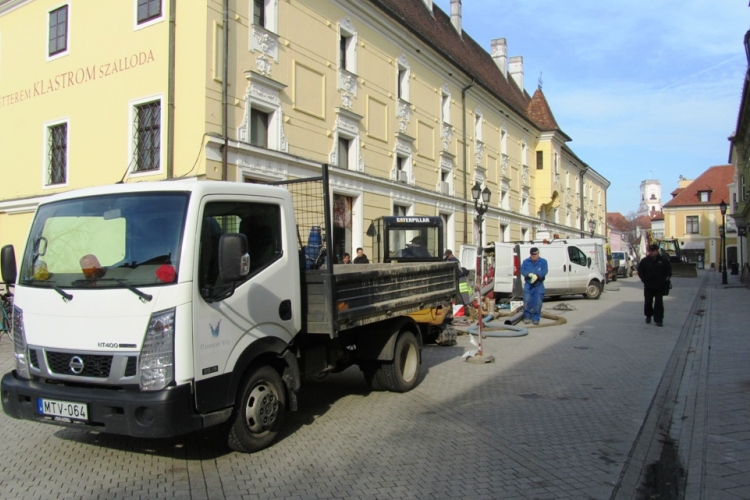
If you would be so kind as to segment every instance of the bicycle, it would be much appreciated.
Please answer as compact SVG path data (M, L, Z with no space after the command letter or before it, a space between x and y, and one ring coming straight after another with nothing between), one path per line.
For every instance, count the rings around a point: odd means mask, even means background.
M10 290L10 285L5 284L6 291L0 295L0 300L2 307L0 307L2 316L2 321L0 324L0 341L5 333L12 341L12 321L13 299L13 295Z

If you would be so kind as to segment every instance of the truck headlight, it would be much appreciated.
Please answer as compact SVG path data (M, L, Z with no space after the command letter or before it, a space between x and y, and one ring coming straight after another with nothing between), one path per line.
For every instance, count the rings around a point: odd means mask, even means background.
M23 323L23 319L22 310L18 307L14 305L13 310L12 324L14 347L14 356L16 360L16 368L18 376L27 380L31 378L30 375L28 361L28 352Z
M175 309L171 309L152 314L145 336L140 355L140 390L162 390L173 380L174 368L174 337Z

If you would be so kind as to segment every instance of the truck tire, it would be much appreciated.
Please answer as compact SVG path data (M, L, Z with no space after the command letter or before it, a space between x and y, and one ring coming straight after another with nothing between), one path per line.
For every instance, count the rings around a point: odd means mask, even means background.
M228 436L228 446L232 449L239 451L252 453L263 449L271 445L275 440L284 421L286 398L283 381L277 372L271 366L263 366L248 373L241 384Z
M583 294L586 299L594 300L599 298L601 294L602 290L600 283L595 280L591 280L588 285L585 293Z
M366 382L369 388L373 391L381 391L385 390L380 381L382 374L380 374L381 368L381 364L376 361L364 361L360 363L360 368L363 373Z
M418 380L421 361L420 346L414 334L410 331L403 331L399 335L394 348L394 358L392 362L385 363L381 364L376 372L375 377L380 385L385 389L392 392L407 392L415 386Z

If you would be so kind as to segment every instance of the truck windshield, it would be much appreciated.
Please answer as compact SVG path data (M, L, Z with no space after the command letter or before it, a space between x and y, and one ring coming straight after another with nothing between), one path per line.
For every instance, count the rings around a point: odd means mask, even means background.
M184 192L163 192L159 193L139 193L95 196L51 203L40 206L34 220L21 264L19 283L32 286L80 288L97 287L125 287L169 284L177 281L184 224L189 194Z

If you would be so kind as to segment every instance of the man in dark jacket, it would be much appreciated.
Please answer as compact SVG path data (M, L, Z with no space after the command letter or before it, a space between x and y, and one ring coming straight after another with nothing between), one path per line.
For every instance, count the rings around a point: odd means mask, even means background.
M659 247L655 243L648 246L648 254L640 262L638 266L638 275L644 286L644 296L645 300L644 309L644 313L646 317L646 323L651 323L652 316L657 326L663 326L664 311L663 300L664 290L671 276L671 266L667 258L659 253Z

